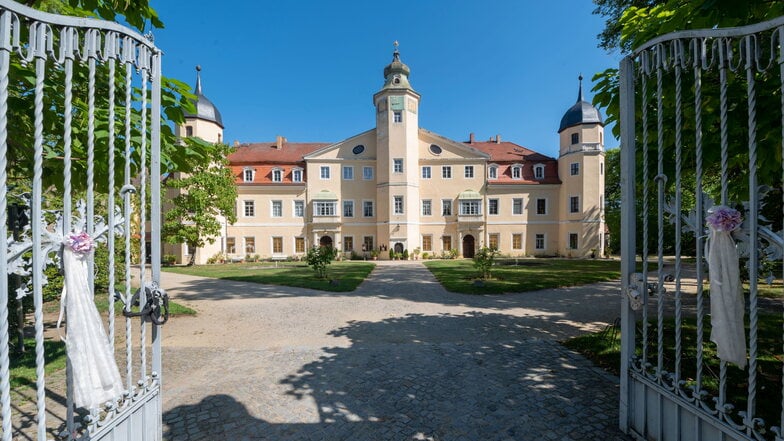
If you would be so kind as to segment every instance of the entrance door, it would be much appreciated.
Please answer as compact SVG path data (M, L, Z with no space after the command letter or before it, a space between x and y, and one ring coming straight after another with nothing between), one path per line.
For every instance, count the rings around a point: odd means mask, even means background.
M475 253L474 246L475 248L475 238L471 235L466 235L463 239L463 257L468 258L473 258Z
M404 247L402 243L398 242L394 245L394 252L397 254L402 254L404 250Z
M332 247L333 245L333 241L331 237L326 235L321 237L319 242L320 246L325 247Z

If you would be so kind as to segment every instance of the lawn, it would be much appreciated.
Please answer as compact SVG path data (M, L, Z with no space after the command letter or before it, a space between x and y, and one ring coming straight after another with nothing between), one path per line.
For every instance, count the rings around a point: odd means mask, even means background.
M491 279L478 281L479 273L473 264L473 260L432 260L424 262L426 266L446 289L453 292L469 294L495 294L523 292L551 288L574 286L618 279L620 278L620 262L616 260L593 259L589 260L575 259L498 259L492 268Z
M370 273L375 266L373 263L361 261L332 262L328 267L328 279L321 279L317 278L315 271L303 262L282 262L277 264L266 262L206 265L199 265L187 267L166 267L163 271L213 278L237 281L315 289L323 291L340 292L354 291L357 287Z
M782 372L781 368L782 352L781 340L782 316L778 314L760 314L758 323L757 392L757 417L761 417L767 422L779 421L780 413ZM598 365L618 375L620 371L620 332L617 328L609 327L606 331L580 336L564 342L565 346L581 353ZM681 378L685 381L686 388L695 384L697 339L695 318L685 318L682 327L682 336L683 342ZM703 369L702 387L713 396L718 396L719 375L720 369L715 344L709 341L710 333L710 319L704 320ZM735 405L736 409L745 410L748 384L748 372L730 364L727 370L728 379L727 396L729 402ZM664 353L664 369L672 372L675 361L675 332L674 319L669 318L664 321L663 328L665 346ZM648 361L655 365L657 361L657 322L651 321L649 327L649 348ZM637 326L637 337L639 342L641 333L641 321ZM642 351L638 346L638 356Z

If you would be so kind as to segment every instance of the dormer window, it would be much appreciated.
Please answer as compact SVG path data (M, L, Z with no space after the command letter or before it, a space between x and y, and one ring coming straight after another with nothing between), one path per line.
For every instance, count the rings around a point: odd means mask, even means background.
M303 181L302 176L303 176L302 171L302 169L298 168L292 170L292 181L297 183L301 183Z
M488 168L488 175L489 179L497 179L498 175L498 166L494 165L493 165Z
M513 180L514 179L522 179L522 165L516 164L511 167L511 172Z
M282 182L283 170L279 168L276 168L272 170L272 181L275 182Z
M538 164L534 166L534 175L535 179L543 179L544 177L544 165L540 164Z
M571 143L572 145L580 143L579 142L579 135L578 133L575 133L571 134Z
M252 182L254 181L255 173L255 169L248 167L243 170L243 181L246 182Z

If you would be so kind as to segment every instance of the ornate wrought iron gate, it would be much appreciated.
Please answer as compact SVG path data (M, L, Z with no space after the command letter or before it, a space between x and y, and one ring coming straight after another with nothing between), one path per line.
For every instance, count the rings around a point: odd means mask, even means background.
M0 301L0 384L3 440L23 439L161 440L161 327L141 318L115 318L114 314L101 314L108 341L101 341L119 366L118 395L95 408L75 408L74 380L81 368L68 357L65 379L47 374L48 352L63 352L59 336L51 334L52 316L44 310L44 297L51 294L63 256L63 240L74 232L84 232L96 241L95 254L86 254L87 293L114 310L116 300L132 305L134 293L130 282L154 288L160 276L160 147L161 53L150 39L116 23L42 13L7 0L0 0L0 237L8 238L8 247L0 247L0 274ZM34 304L35 390L30 386L11 387L9 367L19 355L20 345L9 334L9 307L17 296L32 298ZM72 334L71 311L65 311L68 340ZM140 308L145 308L146 296L140 295Z
M772 21L740 28L693 31L670 34L648 42L622 61L620 76L622 191L622 337L620 427L626 432L644 440L783 440L784 420L782 382L781 279L784 233L781 189L784 145L784 17ZM720 302L732 283L714 284L738 269L743 280L744 319L735 320L748 346L738 363L717 359L718 334L727 331L727 324L718 323ZM713 212L744 217L739 229L724 228ZM735 266L717 267L712 252L740 258ZM720 235L736 244L723 251L716 249ZM770 290L780 298L772 301L760 297L761 290ZM731 301L742 294L730 292Z

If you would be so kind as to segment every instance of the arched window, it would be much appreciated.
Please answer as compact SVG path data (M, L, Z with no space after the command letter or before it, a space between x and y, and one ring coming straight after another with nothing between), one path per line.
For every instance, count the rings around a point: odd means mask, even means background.
M252 182L254 181L255 173L255 169L254 169L250 167L246 167L243 171L243 181L246 182Z
M545 172L544 174L545 169L544 165L540 164L538 164L534 166L534 178L537 179L543 179L545 174Z
M282 182L283 170L279 168L276 168L272 170L272 181L275 182Z
M496 165L490 165L488 169L488 178L491 179L497 179L498 177L498 166Z
M511 172L513 180L514 179L522 179L522 165L518 164L516 164L511 167Z

